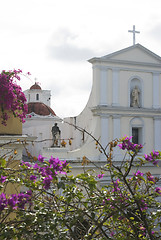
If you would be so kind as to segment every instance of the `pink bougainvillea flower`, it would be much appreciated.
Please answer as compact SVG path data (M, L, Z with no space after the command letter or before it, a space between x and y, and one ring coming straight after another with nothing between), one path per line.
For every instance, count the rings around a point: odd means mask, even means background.
M1 98L0 99L0 103L2 114L0 117L2 118L2 122L1 123L6 126L7 125L7 121L9 117L8 115L8 111L13 113L14 117L18 117L22 123L23 121L24 123L28 110L27 103L25 95L22 90L20 86L16 84L16 80L20 80L20 78L19 74L23 73L22 72L20 69L16 70L15 69L12 71L7 71L3 70L0 75L0 94Z
M99 174L96 176L100 179L102 179L104 175L105 174Z
M45 159L42 155L39 154L38 159L39 162L44 162L44 158Z
M134 172L134 176L143 176L144 174L138 170L135 174Z
M0 178L0 182L3 183L5 182L7 177L5 176L1 176Z
M131 143L132 135L131 137L127 137L122 140L122 144L121 142L118 146L121 148L119 149L125 150L125 149L129 151L138 152L142 147L143 149L143 145L141 144L134 144L132 141Z
M154 164L152 165L157 165L159 161L158 157L159 159L160 157L160 155L158 151L154 151L154 149L149 155L145 154L144 156L146 161L152 162Z
M155 192L161 195L161 188L160 187L156 187Z
M31 175L30 178L30 180L34 181L38 178L34 175Z

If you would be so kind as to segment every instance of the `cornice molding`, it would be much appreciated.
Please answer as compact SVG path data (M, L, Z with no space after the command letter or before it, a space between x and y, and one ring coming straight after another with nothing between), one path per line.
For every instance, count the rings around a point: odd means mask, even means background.
M139 117L146 117L161 118L161 108L157 109L147 108L140 108L124 107L120 107L102 106L98 106L100 105L93 107L92 106L91 111L92 111L94 116L102 116L102 114L108 115L111 116L122 116Z
M109 59L105 59L95 58L92 60L92 64L100 63L112 63L124 65L130 65L139 66L143 66L152 67L161 68L161 64L153 63L141 62L133 61L123 60ZM98 65L100 64L96 64Z
M161 69L161 65L157 66L160 68L160 70L148 69L142 68L138 69L140 68L134 68L122 66L114 66L110 65L104 66L100 64L94 64L93 67L93 69L97 69L101 70L101 69L105 70L112 69L110 70L117 69L119 71L127 71L138 72L142 72L151 73L155 75L157 75L161 74ZM139 67L141 66L138 63ZM111 62L110 60L109 62Z

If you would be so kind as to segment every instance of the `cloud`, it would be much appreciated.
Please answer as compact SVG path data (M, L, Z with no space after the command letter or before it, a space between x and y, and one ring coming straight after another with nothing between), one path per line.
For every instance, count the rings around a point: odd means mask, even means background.
M150 30L148 31L147 32L149 36L150 37L154 39L156 40L154 41L160 41L161 39L161 29L160 31L161 22L158 22L158 23L150 27L152 28L148 29Z
M92 50L86 47L81 46L81 40L80 40L78 35L71 33L68 29L64 28L62 29L61 29L54 34L53 35L49 44L48 45L48 54L50 57L51 58L55 60L72 62L77 61L75 62L87 60L92 57L96 54L95 51Z

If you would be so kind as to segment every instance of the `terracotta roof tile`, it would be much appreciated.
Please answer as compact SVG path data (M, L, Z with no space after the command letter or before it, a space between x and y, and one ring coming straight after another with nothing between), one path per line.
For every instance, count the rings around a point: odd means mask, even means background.
M36 83L30 87L30 90L36 89L40 89L41 91L41 87Z
M39 102L32 102L28 103L28 113L32 113L33 112L38 115L45 116L52 114L52 115L56 116L55 112L48 106L46 104Z

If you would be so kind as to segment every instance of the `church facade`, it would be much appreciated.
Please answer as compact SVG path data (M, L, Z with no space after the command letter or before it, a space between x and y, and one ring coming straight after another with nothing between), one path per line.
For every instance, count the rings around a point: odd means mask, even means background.
M93 83L91 93L87 104L84 110L77 116L64 119L64 123L58 123L61 131L61 137L65 139L69 138L73 139L73 144L64 150L58 149L44 148L44 156L51 156L51 151L60 158L75 161L81 159L85 156L92 161L101 162L106 160L104 156L95 147L95 141L87 134L82 130L84 129L100 141L103 147L106 147L108 142L111 140L126 136L133 136L132 142L145 145L140 155L151 152L153 149L157 150L161 150L161 96L160 92L161 86L161 57L139 44L136 44L132 46L99 58L95 57L88 61L92 64L93 74ZM122 157L122 153L117 147L113 155L113 161L119 161ZM78 131L75 126L81 127L81 131Z

